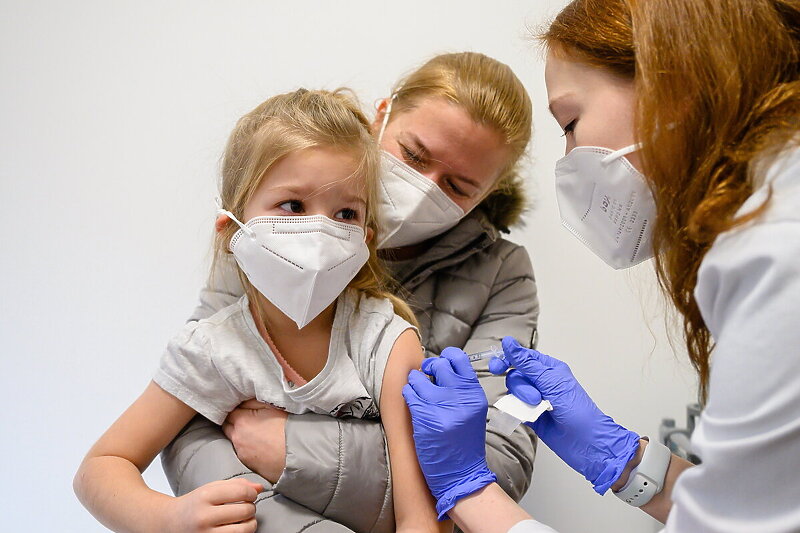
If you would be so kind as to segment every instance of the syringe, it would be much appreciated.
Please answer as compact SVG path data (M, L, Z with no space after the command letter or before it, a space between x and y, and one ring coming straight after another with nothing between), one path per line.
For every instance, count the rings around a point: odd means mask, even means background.
M474 362L486 359L490 359L496 357L502 360L505 360L505 356L503 350L496 346L492 346L487 350L470 354L468 354L468 359L470 362Z

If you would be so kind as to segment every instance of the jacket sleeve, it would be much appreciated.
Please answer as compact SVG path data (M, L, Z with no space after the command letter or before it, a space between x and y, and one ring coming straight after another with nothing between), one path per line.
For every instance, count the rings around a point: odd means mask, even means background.
M496 276L487 302L464 349L468 353L484 350L493 345L499 346L503 336L514 336L523 346L534 347L536 343L539 308L536 285L530 258L523 246L511 245L510 249L502 255L501 266ZM491 430L487 431L486 451L488 465L498 478L498 483L515 501L519 501L529 488L535 455L537 439L532 430L521 424L510 436L506 437ZM505 385L505 376L495 376L488 371L488 361L479 361L474 366L489 401L489 419L498 411L491 405L507 392Z
M232 255L227 255L215 262L214 268L210 274L205 286L201 291L199 296L200 302L191 315L188 321L197 321L211 316L220 310L234 303L242 296L244 291L238 276L237 267Z
M379 421L350 418L335 418L324 415L308 413L301 415L289 415L286 426L286 467L274 487L275 491L327 517L347 525L355 530L377 533L389 533L394 531L394 514L392 500L390 469L383 428Z
M494 280L485 306L479 317L473 325L470 337L463 349L468 353L484 350L493 345L499 345L504 336L513 336L524 346L535 347L539 310L538 295L532 266L527 250L523 247L504 241L508 247L499 257L500 266Z
M262 484L267 490L260 494L255 502L258 533L277 533L298 532L321 533L353 533L353 530L295 502L277 493L267 480L250 470L239 461L232 446L219 427L206 419L199 416L186 426L171 444L162 451L161 458L163 469L176 496L181 496L209 482L240 477Z

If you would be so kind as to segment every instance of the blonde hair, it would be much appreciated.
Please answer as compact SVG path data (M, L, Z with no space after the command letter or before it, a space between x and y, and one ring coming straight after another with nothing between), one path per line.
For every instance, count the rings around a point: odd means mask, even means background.
M369 124L351 93L345 89L330 91L300 89L296 91L271 97L241 118L230 135L222 161L220 192L222 206L243 222L245 207L264 178L275 163L292 152L313 147L332 147L352 153L359 158L355 176L363 176L366 201L365 230L371 229L377 235L378 175L380 167L379 152L369 129ZM396 313L411 324L417 325L416 318L407 304L389 291L392 283L378 259L373 238L369 244L369 260L347 286L373 297L389 299ZM239 227L229 222L223 230L218 232L215 239L215 262L229 253L228 244ZM255 289L237 265L238 274L246 293L252 302L257 302Z
M421 100L432 97L443 97L463 108L476 123L492 127L500 133L510 150L509 160L503 169L495 185L495 190L479 204L489 213L495 213L502 209L502 219L515 222L525 207L525 199L521 192L523 180L519 174L520 161L530 140L532 131L532 105L529 95L520 81L508 66L483 54L470 52L439 54L398 82L394 89L393 116L416 106Z

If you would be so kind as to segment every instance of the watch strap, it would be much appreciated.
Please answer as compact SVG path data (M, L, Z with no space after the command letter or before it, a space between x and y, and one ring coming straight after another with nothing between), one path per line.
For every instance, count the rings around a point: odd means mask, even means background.
M644 451L642 459L639 465L630 472L628 483L618 492L614 493L617 497L635 507L639 507L647 503L663 489L664 481L671 458L671 452L668 447L658 442L649 442Z

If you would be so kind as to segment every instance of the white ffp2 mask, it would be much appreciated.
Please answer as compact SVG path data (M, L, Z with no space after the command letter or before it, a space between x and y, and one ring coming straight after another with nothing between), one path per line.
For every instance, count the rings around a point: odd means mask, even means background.
M231 238L229 249L252 285L283 313L294 321L302 329L339 296L367 261L369 254L363 229L355 225L334 221L322 215L308 216L269 216L255 217L243 225L231 212L219 210L241 227Z
M380 206L378 211L382 225L377 242L378 248L393 248L416 244L445 232L455 226L465 215L464 211L451 199L445 194L437 184L387 152L382 152L382 167L380 177Z
M555 171L557 199L563 225L606 263L616 269L628 268L652 257L652 226L655 221L656 207L650 190L643 177L624 156L640 148L637 144L615 151L603 147L584 146L576 147L557 162Z

